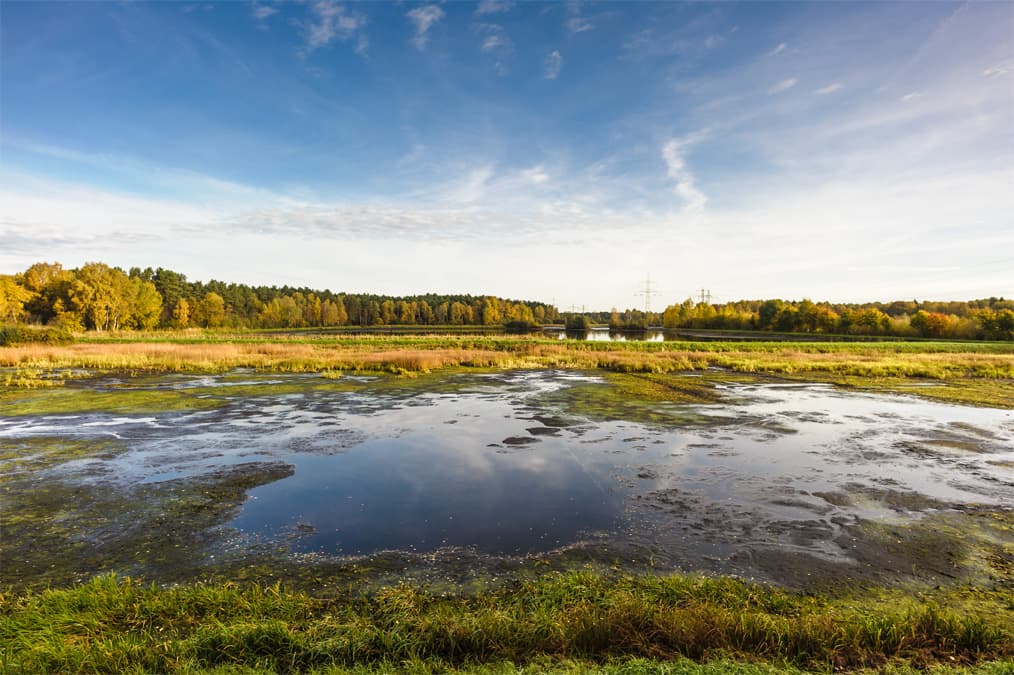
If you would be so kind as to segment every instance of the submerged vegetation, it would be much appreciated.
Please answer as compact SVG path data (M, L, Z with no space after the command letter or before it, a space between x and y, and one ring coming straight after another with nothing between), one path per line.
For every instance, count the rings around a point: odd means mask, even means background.
M289 672L338 671L353 667L378 671L439 672L453 668L505 672L528 665L535 670L587 670L626 659L631 672L665 672L652 669L668 660L748 660L780 668L847 669L894 666L968 665L995 662L994 673L1005 670L1000 661L1014 656L1014 595L959 589L914 596L891 590L872 595L831 598L796 594L726 578L605 576L583 571L544 576L475 595L438 593L407 583L365 596L350 592L322 598L283 587L213 583L161 588L107 575L70 589L0 597L0 658L8 669L23 672L186 672L223 666ZM975 609L966 608L969 593L975 593Z

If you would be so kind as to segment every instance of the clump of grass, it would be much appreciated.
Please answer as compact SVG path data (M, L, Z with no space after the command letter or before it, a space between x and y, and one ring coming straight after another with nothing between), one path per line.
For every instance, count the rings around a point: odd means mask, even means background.
M0 657L8 667L27 672L120 672L128 670L179 672L218 667L247 667L289 672L405 664L446 669L496 664L525 665L609 664L638 658L646 668L675 658L703 662L730 658L781 667L852 669L892 663L920 667L936 664L972 664L1013 657L1010 597L997 599L997 610L974 613L951 611L934 600L911 597L829 599L788 593L728 578L672 577L606 577L585 571L547 576L476 596L439 595L409 584L386 588L372 596L315 597L276 585L199 584L165 589L107 575L70 589L0 596Z

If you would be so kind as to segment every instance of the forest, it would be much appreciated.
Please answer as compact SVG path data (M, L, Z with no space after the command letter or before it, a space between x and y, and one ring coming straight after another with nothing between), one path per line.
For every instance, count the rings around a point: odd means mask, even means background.
M700 329L777 332L784 333L890 336L912 338L1013 340L1014 336L1014 299L994 298L966 301L905 301L862 303L844 303L814 302L810 300L786 301L780 299L746 300L720 304L696 303L690 298L681 303L669 305L663 312L646 314L640 310L612 311L608 313L588 313L591 322L608 324L611 328L624 329L657 325L665 330Z
M27 323L53 326L71 331L176 328L194 327L235 329L407 325L465 325L498 326L511 323L538 324L557 320L557 310L549 304L484 296L428 294L400 297L371 294L340 293L306 288L253 286L217 281L188 281L184 274L161 268L132 268L127 271L98 262L88 263L77 269L64 269L60 263L39 262L17 275L0 275L0 323Z
M669 331L696 329L886 336L912 338L1014 340L1014 300L995 297L968 301L903 301L864 303L838 303L771 299L712 304L687 300L667 306L660 314L638 310L561 313L549 303L470 294L425 294L402 297L282 286L256 286L218 281L189 281L184 274L162 268L131 268L127 271L97 261L69 270L57 262L40 262L15 275L0 275L0 324L30 324L51 326L69 331L147 330L171 328L248 329L287 329L323 327L438 326L534 327L559 323L576 330L603 323L614 329L642 329L649 325Z

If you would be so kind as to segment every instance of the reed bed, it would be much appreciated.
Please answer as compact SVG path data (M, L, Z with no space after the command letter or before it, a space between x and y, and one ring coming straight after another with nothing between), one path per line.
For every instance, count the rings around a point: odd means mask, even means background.
M559 343L519 338L374 337L312 342L284 340L229 342L194 341L86 342L64 345L26 345L0 348L0 367L23 369L51 369L74 368L154 372L221 371L241 367L288 372L341 371L420 372L450 367L549 367L661 373L721 368L739 372L785 374L812 373L875 377L910 377L943 379L955 377L1014 379L1014 354L1003 352L1001 344L991 351L978 349L960 350L931 348L934 343L915 351L909 343L894 343L897 349L884 345L771 343L764 346L705 343L664 343L649 350L642 344Z

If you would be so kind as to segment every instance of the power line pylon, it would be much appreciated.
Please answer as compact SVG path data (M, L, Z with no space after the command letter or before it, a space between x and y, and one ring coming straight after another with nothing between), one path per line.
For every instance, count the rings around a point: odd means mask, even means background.
M658 294L658 292L652 289L650 274L646 277L644 290L634 294L636 295L644 297L644 307L645 325L648 326L648 317L651 310L651 297Z

